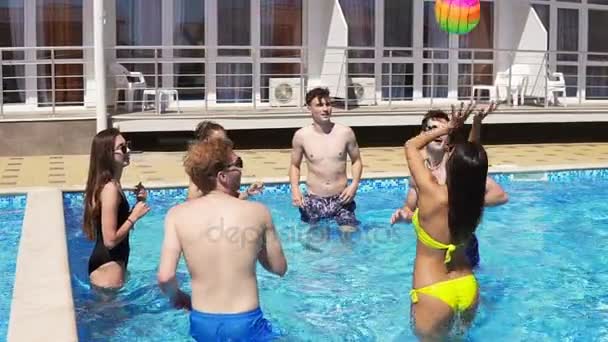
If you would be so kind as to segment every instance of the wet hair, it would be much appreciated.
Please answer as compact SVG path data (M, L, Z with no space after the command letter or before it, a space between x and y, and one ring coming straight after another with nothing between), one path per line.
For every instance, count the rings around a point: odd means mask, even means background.
M306 101L306 105L311 105L312 101L317 98L320 100L325 99L329 102L331 100L330 96L330 92L328 88L318 87L311 89L306 95L305 99Z
M204 140L210 137L214 131L221 131L225 133L226 131L223 126L215 122L206 120L199 123L194 132L196 140Z
M424 116L422 120L421 125L422 130L423 130L427 127L428 123L428 121L432 119L439 120L443 120L449 122L450 120L448 114L441 110L429 110Z
M448 203L449 207L448 222L452 243L456 244L466 242L474 232L481 219L484 208L484 201L486 189L486 181L488 170L488 161L486 152L482 145L466 141L461 143L455 144L452 152L446 164L446 182L448 190Z
M186 172L192 181L204 195L208 193L216 188L216 178L218 173L226 168L230 163L231 152L233 145L230 140L218 139L204 140L198 141L190 145L188 152L184 160L184 166Z
M101 215L101 211L100 194L104 186L113 179L115 178L114 159L114 149L115 139L121 134L119 130L115 128L111 128L101 131L94 137L91 145L88 177L85 190L84 209L83 230L87 238L93 241L96 237L96 233L94 227L94 221L100 219Z

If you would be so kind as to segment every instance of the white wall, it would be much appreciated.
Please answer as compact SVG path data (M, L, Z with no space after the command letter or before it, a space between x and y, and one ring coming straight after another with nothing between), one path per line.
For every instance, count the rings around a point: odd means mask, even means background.
M345 49L348 44L348 29L345 18L339 4L338 0L314 0L309 2L308 9L308 29L308 70L309 76L308 89L318 86L324 86L329 87L333 96L343 97L344 93L346 72L345 59Z

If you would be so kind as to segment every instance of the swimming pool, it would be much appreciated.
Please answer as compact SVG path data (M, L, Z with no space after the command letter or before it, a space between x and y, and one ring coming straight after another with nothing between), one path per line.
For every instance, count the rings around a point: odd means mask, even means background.
M15 272L16 268L16 262L20 237L23 218L26 205L26 196L22 195L15 196L0 196L0 295L0 341L7 335Z
M509 192L510 202L504 206L487 209L478 233L480 242L481 266L477 273L481 288L481 306L468 337L472 340L600 340L608 338L608 295L604 289L608 281L608 259L605 247L608 241L608 170L584 170L586 171L495 175L495 179ZM297 210L291 207L287 184L270 187L256 199L269 205L282 239L289 266L288 274L282 279L270 275L260 268L259 274L261 307L274 326L289 334L288 340L307 341L329 340L368 341L400 341L413 339L409 324L409 297L415 238L411 225L401 224L391 227L387 222L394 208L402 203L406 187L403 179L364 181L358 193L357 213L364 227L351 241L344 241L338 234L305 236L306 226L300 223ZM64 195L70 261L80 341L131 341L137 337L147 341L188 341L188 316L183 312L172 310L157 288L155 276L161 242L164 214L169 207L184 200L185 192L181 189L151 191L150 197L151 212L139 223L131 238L130 278L117 300L102 304L90 295L86 267L92 244L84 239L81 232L82 194ZM182 261L179 271L180 282L189 290L186 268Z

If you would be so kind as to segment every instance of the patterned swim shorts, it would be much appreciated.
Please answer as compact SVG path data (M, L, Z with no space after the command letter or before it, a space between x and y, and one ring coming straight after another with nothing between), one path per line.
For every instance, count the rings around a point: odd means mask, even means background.
M304 195L303 207L299 208L301 216L301 220L307 223L315 223L322 219L334 219L338 225L358 226L360 223L356 218L355 214L356 204L354 200L348 203L344 204L340 202L339 197L341 195L336 195L329 197L322 197L311 194Z

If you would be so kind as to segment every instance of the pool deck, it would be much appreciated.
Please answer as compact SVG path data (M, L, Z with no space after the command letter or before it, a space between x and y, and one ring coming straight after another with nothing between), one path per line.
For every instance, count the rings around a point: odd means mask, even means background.
M608 167L608 143L582 143L576 144L492 145L486 146L490 160L490 172L514 172L518 171ZM55 155L49 156L14 157L0 157L0 193L23 193L33 188L50 187L66 191L83 191L86 182L89 159L87 155ZM189 183L182 165L184 152L146 152L131 154L131 165L125 169L122 181L125 188L131 187L141 181L146 187L182 187ZM257 180L268 182L288 182L288 169L290 157L290 150L282 150L241 150L237 151L245 163L243 182L247 183ZM362 148L362 157L364 165L363 178L401 177L409 175L402 147L387 147L385 148ZM306 166L304 162L302 175L306 174Z
M78 341L67 254L65 223L63 212L62 191L82 191L85 185L88 167L88 155L57 155L52 156L18 157L0 157L0 193L9 194L28 193L27 204L20 241L7 341ZM490 160L490 172L510 172L596 168L608 168L608 143L582 143L578 144L547 144L486 146ZM130 188L140 181L149 188L187 186L188 180L182 166L184 152L148 152L131 154L131 165L125 170L122 181L124 188ZM243 183L259 180L269 183L288 181L290 150L239 150L238 154L243 158L245 164ZM362 148L362 157L364 165L363 178L385 178L409 176L402 147L387 148ZM306 167L303 162L303 176Z

